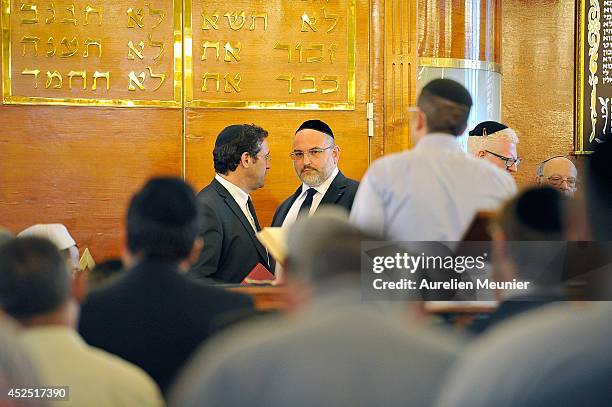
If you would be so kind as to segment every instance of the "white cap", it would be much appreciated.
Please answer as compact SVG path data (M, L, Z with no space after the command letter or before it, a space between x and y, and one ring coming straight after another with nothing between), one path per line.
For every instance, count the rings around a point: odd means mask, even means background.
M66 228L63 224L37 224L27 228L19 233L16 237L39 237L48 239L56 245L60 250L64 250L76 245L76 243Z

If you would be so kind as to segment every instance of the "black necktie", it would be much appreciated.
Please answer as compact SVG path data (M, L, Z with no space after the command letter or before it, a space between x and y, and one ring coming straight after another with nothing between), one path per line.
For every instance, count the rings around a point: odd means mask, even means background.
M298 214L297 219L298 219L304 216L308 217L312 204L314 195L317 193L317 190L313 188L309 188L307 191L307 195L300 208Z
M256 231L260 231L261 229L260 225L257 218L254 206L250 197L249 197L247 201L247 205L250 213L252 217L255 224Z

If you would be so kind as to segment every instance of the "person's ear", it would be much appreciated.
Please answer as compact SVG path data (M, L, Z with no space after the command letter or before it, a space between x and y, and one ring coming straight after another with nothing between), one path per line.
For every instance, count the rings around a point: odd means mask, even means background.
M332 155L334 159L334 163L337 165L339 161L340 153L340 147L337 145L336 144L332 150Z
M80 272L75 273L72 279L72 289L73 297L78 303L82 303L84 301L87 294L87 284L88 274L89 274L88 270L78 271Z
M484 158L485 156L485 151L481 150L479 152L478 150L477 157L480 158Z
M184 260L180 262L179 267L180 271L186 272L191 268L189 267L198 260L204 245L204 241L202 237L198 236L194 241L193 245L188 256Z

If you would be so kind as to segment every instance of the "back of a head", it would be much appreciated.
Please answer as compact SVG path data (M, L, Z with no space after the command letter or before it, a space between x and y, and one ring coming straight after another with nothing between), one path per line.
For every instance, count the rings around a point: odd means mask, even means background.
M374 239L349 222L347 212L336 206L327 206L321 208L311 217L300 220L293 225L289 232L288 241L288 274L292 277L302 279L320 285L342 277L348 277L359 278L361 267L361 242Z
M0 245L9 241L13 238L13 235L7 230L1 227L0 228Z
M532 187L509 201L503 206L498 219L498 224L504 233L506 240L513 241L559 241L564 239L564 213L567 203L566 198L555 189L548 187Z
M472 104L472 99L466 88L457 82L449 79L437 79L428 83L422 90L418 98L417 105L421 111L425 114L429 133L437 132L450 134L456 136L461 135L467 126L467 122Z
M6 243L0 247L0 305L7 314L18 320L26 319L57 310L69 300L71 293L70 276L64 259L55 245L46 239L35 237L25 237Z
M192 188L179 178L152 178L132 199L128 209L127 220L127 232L128 248L132 254L137 254L146 258L178 262L187 257L191 250L197 233L197 210L195 196Z
M586 182L585 189L590 227L594 240L608 241L612 241L612 198L612 140L597 146L594 153L588 157L587 161Z
M261 144L268 135L268 132L262 128L254 124L243 124L239 125L232 125L228 126L221 131L217 137L213 153L213 161L215 172L226 175L229 172L235 171L241 160L242 154L246 152L252 157L256 157L261 148Z

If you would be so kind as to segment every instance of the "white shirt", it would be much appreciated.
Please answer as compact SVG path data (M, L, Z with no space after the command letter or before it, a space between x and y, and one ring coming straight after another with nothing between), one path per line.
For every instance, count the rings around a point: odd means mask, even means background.
M509 174L486 161L469 155L463 151L455 137L447 134L434 133L425 135L413 149L381 158L374 163L363 178L355 198L351 213L351 220L362 228L390 240L403 241L459 241L478 210L497 210L500 205L516 193L516 184Z
M312 188L317 191L313 196L313 200L310 208L309 215L310 216L315 212L325 194L333 181L339 172L338 168L336 166L330 176L320 185ZM301 206L307 195L307 190L311 188L311 187L303 183L302 186L302 192L294 202L288 212L283 222L282 227L287 227L293 224L296 220Z
M73 329L59 325L26 329L19 337L20 342L35 368L38 374L41 386L68 386L68 401L57 401L48 404L56 406L105 406L163 406L164 402L157 386L151 378L140 368L114 355L88 345L82 339Z
M227 190L238 205L249 222L255 231L257 232L256 224L252 215L248 207L248 203L249 195L243 190L239 187L224 178L220 174L216 174L215 179L222 184L223 187Z

